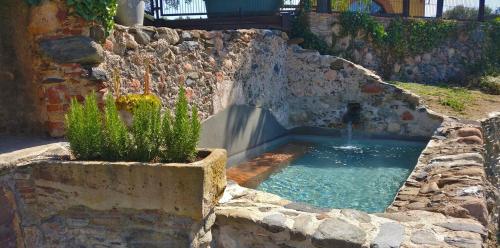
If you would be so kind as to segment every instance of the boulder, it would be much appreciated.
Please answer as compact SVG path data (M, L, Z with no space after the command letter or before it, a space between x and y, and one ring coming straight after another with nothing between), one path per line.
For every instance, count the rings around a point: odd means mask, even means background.
M90 38L85 36L73 36L57 39L51 39L41 40L39 44L42 52L44 55L59 63L68 63L91 64L98 64L104 61L104 51L101 46Z

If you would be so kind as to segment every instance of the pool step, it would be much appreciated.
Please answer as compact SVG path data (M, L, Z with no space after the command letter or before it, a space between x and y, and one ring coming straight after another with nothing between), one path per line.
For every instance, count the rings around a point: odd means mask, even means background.
M227 169L227 178L236 182L243 187L256 188L260 183L266 179L273 173L286 166L291 162L305 154L310 146L310 143L300 142L293 142L284 145L273 151L261 154L261 155L249 161Z

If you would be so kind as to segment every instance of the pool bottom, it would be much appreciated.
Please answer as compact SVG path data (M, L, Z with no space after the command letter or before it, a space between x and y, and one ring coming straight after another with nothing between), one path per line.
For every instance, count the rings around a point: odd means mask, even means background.
M290 161L284 161L285 165L277 163L273 174L268 173L268 178L258 185L256 189L278 195L282 197L296 202L300 202L323 208L350 208L370 212L383 212L391 203L398 190L414 168L421 152L425 148L426 142L376 139L355 139L348 145L345 139L319 136L294 136L289 139L293 143L307 144L307 151Z

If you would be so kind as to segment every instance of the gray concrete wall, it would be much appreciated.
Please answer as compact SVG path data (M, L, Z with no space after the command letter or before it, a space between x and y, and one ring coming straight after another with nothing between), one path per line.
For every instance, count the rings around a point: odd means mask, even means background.
M286 134L287 130L279 123L271 112L265 109L244 105L232 105L223 111L211 117L202 123L202 132L199 147L223 148L227 150L229 156L245 151L275 139Z

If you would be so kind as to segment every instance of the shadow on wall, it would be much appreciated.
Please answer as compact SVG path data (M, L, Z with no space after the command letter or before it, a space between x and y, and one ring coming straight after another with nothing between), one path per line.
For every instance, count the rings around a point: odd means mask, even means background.
M29 17L29 7L24 1L14 0L2 0L0 6L0 134L36 134L41 133L42 129L39 116L39 110L36 103L38 98L37 89L37 85L33 85L32 72L32 68L31 39L28 29Z
M279 123L271 112L265 109L244 105L232 105L223 111L213 116L202 123L202 132L199 147L216 147L225 148L230 156L247 150L285 135L287 134L287 130Z

